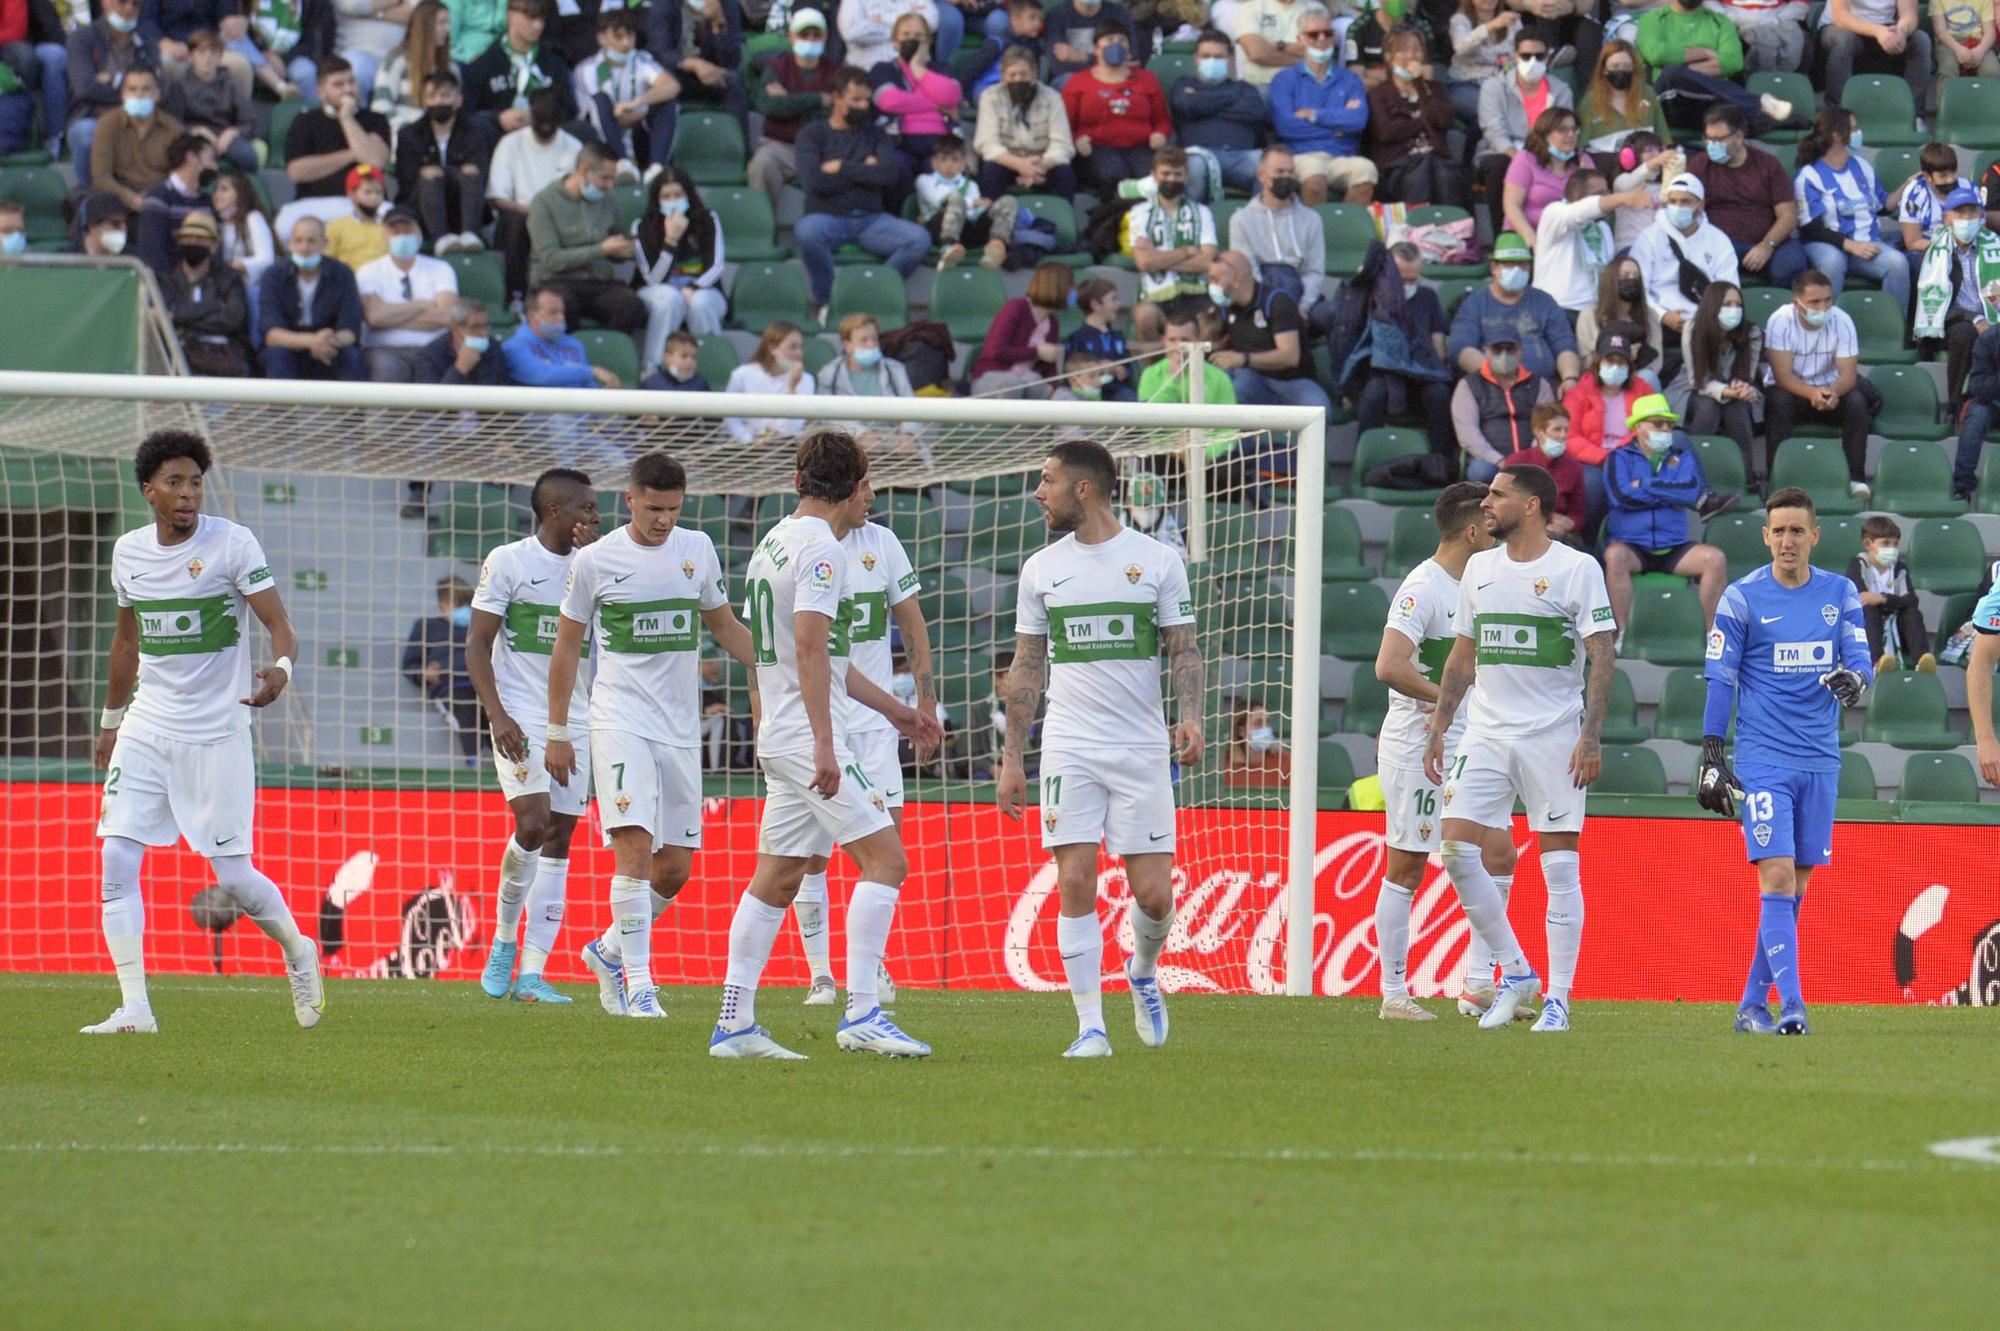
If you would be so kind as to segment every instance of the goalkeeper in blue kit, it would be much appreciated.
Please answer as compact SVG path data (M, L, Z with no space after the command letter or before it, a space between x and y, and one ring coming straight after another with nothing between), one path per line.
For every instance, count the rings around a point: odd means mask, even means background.
M1733 818L1739 802L1748 856L1758 871L1761 905L1755 953L1734 1029L1742 1033L1807 1034L1798 955L1798 914L1812 871L1829 862L1839 769L1842 708L1859 704L1872 677L1863 612L1854 584L1844 576L1811 567L1810 555L1820 535L1812 499L1801 489L1786 487L1768 498L1763 535L1772 561L1725 589L1706 649L1707 698L1696 797L1703 808ZM1733 704L1736 724L1735 771L1723 757ZM1766 1001L1773 985L1781 998L1780 1014L1774 1023Z

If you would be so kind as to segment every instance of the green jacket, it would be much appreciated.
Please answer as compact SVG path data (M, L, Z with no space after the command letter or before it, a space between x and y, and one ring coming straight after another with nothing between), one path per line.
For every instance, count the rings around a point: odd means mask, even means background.
M486 53L506 32L506 0L443 0L451 17L451 54L454 61L461 66L468 65Z
M1744 62L1740 35L1733 22L1722 14L1706 8L1685 12L1670 4L1643 12L1639 20L1636 48L1654 78L1665 66L1686 64L1685 51L1689 46L1714 50L1723 77L1732 78L1741 72Z

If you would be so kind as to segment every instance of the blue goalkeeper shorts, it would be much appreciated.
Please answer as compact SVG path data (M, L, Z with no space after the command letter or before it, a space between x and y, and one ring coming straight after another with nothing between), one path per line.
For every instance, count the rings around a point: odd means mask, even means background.
M1746 765L1735 770L1739 782L1746 793L1740 807L1748 859L1753 862L1768 858L1789 857L1800 867L1815 867L1829 863L1839 777L1837 772L1808 772L1785 768Z

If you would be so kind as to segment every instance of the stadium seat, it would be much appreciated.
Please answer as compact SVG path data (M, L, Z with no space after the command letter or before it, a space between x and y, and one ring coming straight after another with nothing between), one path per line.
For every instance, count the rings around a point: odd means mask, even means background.
M1634 690L1630 679L1622 670L1614 670L1612 696L1600 737L1607 743L1622 744L1635 744L1651 738L1651 731L1637 720Z
M1909 319L1895 300L1882 291L1847 289L1836 300L1837 307L1847 312L1856 324L1860 363L1871 367L1869 378L1887 395L1889 390L1884 385L1885 371L1878 367L1915 365L1919 358L1918 350L1904 343L1910 328ZM1892 435L1896 433L1878 424L1877 432ZM1933 420L1935 416L1935 386L1933 382ZM1927 372L1918 371L1928 380Z
M1219 502L1209 505L1207 535L1208 573L1216 578L1266 574L1271 567L1270 544L1264 539L1259 510L1245 505Z
M973 608L965 576L956 569L947 568L932 576L927 572L918 594L919 604L928 622L933 625L967 621L971 616Z
M1357 272L1371 244L1379 238L1373 215L1366 206L1343 203L1327 203L1315 207L1323 222L1325 246L1325 272L1332 277L1346 278Z
M265 137L268 149L264 162L265 168L283 168L287 163L285 143L293 121L308 109L302 100L287 100L275 104L270 111Z
M1969 149L2000 149L2000 80L1972 77L1957 77L1946 81L1938 109L1935 136L1938 140Z
M1821 537L1816 549L1820 559L1838 565L1840 569L1845 569L1845 558L1835 559L1836 552L1859 553L1864 518L1856 514L1838 514L1829 516L1823 514L1820 521Z
M1382 576L1401 579L1436 550L1438 534L1432 510L1411 507L1396 511L1383 560Z
M733 116L720 112L696 110L682 110L672 156L673 164L685 170L698 185L744 185L747 154L742 128Z
M1387 594L1373 582L1343 582L1322 585L1321 652L1347 661L1372 663L1377 655L1389 608Z
M1038 507L1030 497L984 499L975 506L966 545L967 562L1001 572L1017 575L1025 558L1047 540L1046 524Z
M1163 88L1171 91L1176 81L1184 77L1191 78L1195 76L1195 60L1192 54L1162 52L1153 56L1145 67L1155 74Z
M1837 799L1874 800L1878 798L1877 780L1872 765L1864 754L1857 750L1851 749L1843 752Z
M1792 103L1803 114L1819 105L1820 98L1817 90L1804 74L1792 71L1760 71L1747 76L1746 85L1751 93L1769 94ZM1804 136L1803 129L1772 129L1765 133L1762 141L1771 144L1792 144ZM1874 141L1871 133L1868 141Z
M871 264L836 268L827 315L828 324L835 327L846 314L861 312L874 315L885 333L904 327L908 321L907 287L903 278L892 268Z
M1850 514L1859 512L1863 505L1848 492L1849 475L1846 460L1839 441L1796 437L1781 444L1771 464L1769 490L1773 492L1788 486L1799 486L1811 496L1821 514Z
M1749 486L1742 453L1735 441L1725 436L1705 435L1691 437L1691 445L1702 466L1703 474L1710 488L1721 494L1747 494Z
M924 494L899 491L878 496L875 506L875 519L890 529L902 544L920 578L925 578L943 562L944 525L941 510Z
M1592 795L1666 795L1668 790L1664 764L1656 752L1648 748L1614 745L1605 745L1602 751L1602 770L1598 780L1589 788Z
M1961 627L1970 619L1979 598L1976 592L1961 592L1946 596L1935 620L1933 640L1938 650Z
M1210 201L1209 206L1214 220L1219 250L1229 249L1229 224L1235 213L1247 204L1248 200L1225 198Z
M743 362L733 340L725 334L710 334L698 338L697 371L713 390L719 392L725 389L729 375Z
M1863 732L1864 740L1891 744L1902 749L1938 750L1955 748L1963 737L1951 726L1944 689L1935 673L1897 672L1877 678L1869 696Z
M1921 145L1927 138L1915 128L1915 105L1908 85L1902 78L1876 74L1854 74L1841 93L1843 104L1860 121L1868 144L1875 147ZM1816 106L1816 101L1809 100L1799 105L1806 107Z
M1911 754L1906 760L1902 771L1897 798L1907 802L1979 803L1978 776L1971 763L1963 756L1954 752Z
M616 209L616 223L618 234L629 235L636 224L644 214L646 205L645 194L638 183L629 182L613 185L612 200Z
M50 246L67 248L69 227L63 210L68 187L62 175L50 166L18 166L0 168L0 199L20 204L24 212L23 227L31 248Z
M459 251L445 256L443 260L454 270L460 298L480 302L490 315L506 313L508 308L504 262L500 255L492 251L476 252Z
M1350 494L1388 505L1429 507L1435 503L1439 490L1396 490L1366 486L1363 481L1368 472L1375 466L1398 457L1429 453L1428 442L1422 430L1384 427L1365 431L1358 440L1349 484Z
M638 348L629 335L611 330L586 328L576 331L574 335L583 343L587 358L592 365L606 369L617 375L620 388L636 388L642 375Z
M1678 588L1637 586L1621 654L1629 658L1672 666L1699 665L1703 659L1706 631L1701 605L1692 587L1684 585Z
M775 216L768 196L761 190L737 186L721 186L702 191L702 199L714 215L725 236L725 253L730 262L783 259L790 255L789 247L778 244Z
M1988 447L1982 450L1976 473L1976 485L1972 505L1973 511L1981 513L2000 513L2000 448Z
M999 272L979 266L959 266L936 273L926 319L945 323L956 341L981 342L991 328L1002 306L1008 298L1004 282Z
M1375 577L1375 571L1363 560L1362 535L1357 519L1351 510L1337 505L1326 507L1323 515L1321 580L1326 581L1366 580Z
M1034 217L1051 223L1057 234L1057 250L1067 250L1075 247L1078 241L1078 224L1072 200L1061 196L1033 193L1017 195L1019 207Z
M1321 740L1318 745L1318 763L1317 786L1320 791L1337 793L1340 801L1336 807L1345 807L1348 788L1352 786L1356 775L1351 754L1336 740ZM1323 796L1320 807L1328 807Z
M426 511L430 527L427 549L432 558L447 558L478 565L492 548L519 538L519 514L506 485L458 483L431 488Z
M992 692L992 657L984 650L959 650L948 654L940 653L935 670L938 700L950 716L954 732L961 734L980 734L989 729L976 713Z
M1872 506L1910 518L1958 516L1966 511L1966 503L1951 496L1952 457L1935 443L1891 440L1886 443L1879 458L1873 486Z
M802 269L796 263L750 262L738 267L732 288L729 326L760 335L770 323L783 320L796 324L809 331L815 331L809 292ZM723 385L713 384L719 392Z
M823 335L809 335L802 340L802 361L805 374L814 376L841 354L837 338Z
M1406 223L1412 227L1427 225L1445 225L1470 219L1471 215L1464 209L1450 205L1431 204L1411 206L1406 211ZM1484 262L1461 264L1449 264L1426 262L1423 267L1423 277L1436 281L1453 278L1485 279L1489 272L1489 266ZM1476 234L1473 243L1477 247Z
M1920 519L1908 534L1908 559L1913 589L1946 595L1977 590L1987 569L1984 543L1979 531L1970 522L1941 518Z
M1652 733L1654 738L1677 740L1698 745L1704 736L1704 718L1707 685L1700 668L1684 667L1673 670L1666 678Z
M1386 715L1391 695L1388 686L1377 679L1371 662L1357 664L1350 679L1340 727L1345 732L1378 736Z
M1883 409L1871 431L1890 439L1919 441L1934 446L1947 432L1939 420L1939 403L1935 380L1926 367L1876 364L1869 376L1884 398ZM1880 297L1882 293L1844 293L1843 300L1849 295Z
M1456 311L1470 293L1481 286L1486 285L1489 279L1481 277L1442 279L1437 284L1438 297L1448 320L1455 316Z
M1921 149L1915 146L1896 146L1883 148L1875 152L1872 163L1879 183L1889 196L1892 206L1896 203L1901 187L1920 170L1919 157ZM1848 277L1850 282L1856 275L1851 269ZM1976 181L1980 174L1976 171L1972 178ZM1995 124L2000 124L2000 118L1996 118Z
M1708 520L1703 530L1703 541L1724 551L1727 564L1727 576L1732 580L1743 577L1758 566L1769 561L1769 553L1762 536L1764 516L1760 509L1746 513L1738 510L1718 515Z

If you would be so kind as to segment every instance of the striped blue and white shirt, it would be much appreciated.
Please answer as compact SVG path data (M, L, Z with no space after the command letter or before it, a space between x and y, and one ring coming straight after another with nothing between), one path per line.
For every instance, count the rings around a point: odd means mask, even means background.
M1870 163L1858 154L1851 154L1845 168L1836 171L1822 159L1800 170L1794 181L1802 224L1818 221L1848 239L1866 243L1880 242L1880 230L1877 214L1887 199Z

